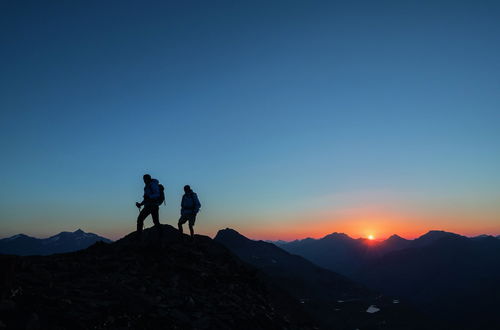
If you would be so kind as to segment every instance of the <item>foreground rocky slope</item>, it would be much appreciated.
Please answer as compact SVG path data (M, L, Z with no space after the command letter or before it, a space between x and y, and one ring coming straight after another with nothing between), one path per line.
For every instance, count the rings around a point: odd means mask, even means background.
M0 328L18 329L237 329L314 329L313 324L297 304L284 293L269 288L257 276L254 270L242 262L221 245L204 236L196 236L194 242L181 235L171 226L163 225L161 240L153 229L145 230L143 243L137 243L132 234L112 244L98 243L85 250L66 254L24 257L0 255L0 299Z

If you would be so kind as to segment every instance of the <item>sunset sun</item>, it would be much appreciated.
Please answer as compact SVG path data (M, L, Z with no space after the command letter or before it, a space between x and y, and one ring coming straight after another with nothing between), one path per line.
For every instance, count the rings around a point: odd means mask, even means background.
M370 235L372 234L368 235L367 239L368 238L370 240L374 240L375 236L374 238L374 235Z

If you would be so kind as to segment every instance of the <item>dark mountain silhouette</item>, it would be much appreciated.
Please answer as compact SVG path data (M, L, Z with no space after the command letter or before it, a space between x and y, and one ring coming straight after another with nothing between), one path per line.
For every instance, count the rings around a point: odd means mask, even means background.
M475 237L470 237L471 239L478 240L486 238L491 237L495 238L495 236L483 234L482 235L474 236Z
M439 315L453 323L455 328L468 329L500 329L500 319L497 314L500 307L500 241L493 237L486 237L479 239L471 239L457 235L447 235L433 243L420 247L406 249L390 253L359 271L354 277L366 284L378 289L388 294L395 294L406 297L425 310L435 315Z
M298 240L278 245L280 247L289 252L303 257L322 267L326 268L344 275L350 275L365 263L368 253L369 246L364 240L354 239L343 233L332 233L320 239L315 239L307 238L303 240Z
M163 224L161 240L154 228L143 232L144 243L138 243L133 233L112 244L99 242L84 250L71 253L42 256L26 256L0 255L0 314L1 326L10 329L238 329L315 329L314 323L303 310L301 305L281 290L272 288L258 277L256 270L244 263L220 244L205 236L196 235L194 242L170 226Z
M262 241L257 241L251 240L232 229L227 228L218 232L214 239L216 241L223 244L244 261L264 270L268 274L278 277L290 277L291 280L297 280L302 282L306 279L312 282L302 283L299 287L294 282L294 289L298 296L305 297L305 292L309 292L311 288L307 288L304 292L300 292L302 286L309 286L313 283L314 289L318 289L316 295L324 297L330 297L334 296L335 299L349 299L363 295L370 295L375 296L376 294L368 290L362 285L354 283L343 276L319 267L302 257L291 254L278 247L273 244ZM325 292L325 287L328 287L328 292ZM315 285L319 281L321 285ZM293 269L293 274L289 272Z
M443 238L450 237L464 237L457 234L437 230L433 230L414 240L407 240L397 235L393 235L384 241L378 242L374 242L364 239L354 239L343 233L332 233L320 239L313 239L309 238L302 240L298 240L287 243L274 243L287 251L304 257L320 266L350 277L365 265L370 263L388 253L408 248L414 248L427 246Z
M496 316L500 306L500 240L488 235L470 238L444 231L431 231L414 240L407 240L394 236L377 244L368 244L361 240L347 239L343 236L335 235L336 240L335 244L326 245L324 239L293 242L281 245L284 249L301 255L323 267L339 272L385 294L398 296L409 300L426 312L449 322L449 326L459 329L489 329L500 328L500 319ZM339 249L332 253L332 246Z
M458 238L465 237L460 235L449 232L437 230L432 230L416 239L411 242L411 247L421 247L429 245L435 242L444 238Z
M372 251L375 256L381 256L393 251L396 251L407 248L411 245L411 241L403 238L397 235L392 235L387 239L372 247Z
M251 240L231 229L226 229L218 232L214 239L227 247L244 261L258 268L275 286L279 287L301 302L308 312L326 329L438 329L437 325L424 320L424 318L406 305L370 290L348 279L343 276L317 266L302 257L291 254L268 242ZM372 314L367 312L371 305L381 310ZM349 240L346 235L333 235L337 238Z
M71 252L87 248L98 241L102 241L108 243L112 242L110 240L92 233L87 233L79 229L74 232L63 232L45 239L39 239L22 234L19 234L8 238L0 239L0 254L29 255L47 255L57 253L62 253Z

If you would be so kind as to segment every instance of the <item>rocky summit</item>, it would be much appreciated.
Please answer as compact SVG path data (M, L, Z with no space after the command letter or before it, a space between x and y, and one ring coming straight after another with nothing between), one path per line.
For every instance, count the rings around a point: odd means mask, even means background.
M26 256L0 255L0 329L215 329L315 329L314 325L296 303L283 292L274 291L264 284L253 269L242 262L224 247L205 236L196 235L193 241L169 225L161 225L161 235L153 228L144 231L142 239L138 240L133 233L112 244L99 242L84 250L70 253L45 256Z

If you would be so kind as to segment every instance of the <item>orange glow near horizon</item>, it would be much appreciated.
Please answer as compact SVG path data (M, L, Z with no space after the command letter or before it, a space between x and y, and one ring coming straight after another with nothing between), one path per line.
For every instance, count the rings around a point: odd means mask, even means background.
M233 228L248 238L259 240L288 240L303 239L308 237L317 239L334 232L342 232L353 238L367 238L374 241L383 240L395 234L407 239L415 239L431 230L443 230L467 236L474 236L482 234L500 235L500 223L491 215L486 213L472 217L470 214L464 214L437 212L422 212L418 214L377 208L358 208L332 212L317 212L313 214L297 214L293 216L270 221L255 218L242 222L227 223L224 227L213 228L205 233L213 236L220 229L227 227Z
M335 204L328 199L313 207L295 207L291 205L289 210L268 210L260 213L240 212L217 213L218 211L201 213L195 227L195 233L214 237L219 229L232 228L248 238L258 240L282 240L289 241L308 237L318 239L334 232L344 233L353 238L367 238L371 235L375 238L369 241L374 244L395 234L407 239L415 239L431 230L442 230L470 237L484 234L496 236L500 234L500 206L488 207L478 204L454 203L442 204L437 201L433 204L428 205L422 202L408 202L388 197L381 201L363 201L362 195L359 201L351 202L359 196L354 195ZM88 218L83 212L74 212L73 222L69 222L59 214L47 214L40 216L39 223L51 223L51 226L34 226L29 222L13 221L6 224L0 238L22 233L36 237L49 237L61 231L74 231L79 228L115 240L135 231L134 217L130 217L127 221L123 221L123 215L119 214L106 219L99 217ZM176 214L160 213L161 224L169 224L176 228ZM145 221L145 227L152 227L150 218ZM334 196L334 201L341 198L343 196Z
M370 236L369 234L367 238L370 240L374 240L376 238L374 236L370 234Z
M292 212L284 214L275 213L254 215L212 215L208 217L200 217L195 227L195 233L214 237L219 229L231 228L250 239L259 240L281 240L290 241L298 239L311 238L319 239L334 232L344 233L353 238L365 238L374 244L395 234L407 239L415 239L431 230L443 230L466 236L476 236L481 234L500 235L500 212L486 209L473 211L459 208L453 210L432 208L389 207L372 204L341 209L319 210L305 210ZM82 229L114 239L119 239L133 230L133 225L117 228L110 226L101 229L96 225ZM174 221L160 221L175 226ZM146 221L146 227L152 226L151 221ZM373 235L373 240L368 237Z

